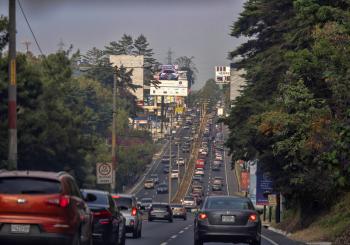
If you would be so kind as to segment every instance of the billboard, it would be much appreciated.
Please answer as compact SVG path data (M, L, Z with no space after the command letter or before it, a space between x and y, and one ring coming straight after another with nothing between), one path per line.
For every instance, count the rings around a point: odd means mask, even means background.
M269 205L269 203L268 194L273 192L273 183L267 174L263 173L262 171L258 171L256 175L256 205Z
M241 172L241 191L246 192L248 192L249 188L249 172L245 171Z
M155 86L160 87L172 87L187 88L188 86L188 81L186 80L159 80L159 83ZM153 86L152 84L150 88L155 87L154 84Z
M249 185L249 197L255 206L256 204L256 185L257 181L256 177L257 167L258 161L256 160L252 161L248 161L250 172L250 177L249 175L250 180Z
M215 66L215 80L217 84L225 84L230 82L230 74L231 76L230 70L230 66Z
M150 95L155 96L188 96L188 88L168 87L159 87L157 88L153 86L151 86L150 91Z

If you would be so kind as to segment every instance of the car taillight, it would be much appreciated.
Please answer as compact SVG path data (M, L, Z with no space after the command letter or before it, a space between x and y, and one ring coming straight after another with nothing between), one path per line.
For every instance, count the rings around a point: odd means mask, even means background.
M132 213L131 211L132 216L136 216L137 214L137 208L133 207L135 208L132 208Z
M258 218L256 214L251 214L249 217L248 221L253 222L257 222Z
M204 220L207 219L208 215L207 217L207 214L203 213L200 213L199 216L198 216L200 220Z
M52 199L47 200L47 204L57 206L63 208L65 208L69 206L70 202L70 197L68 196L59 196L58 198Z
M102 211L93 212L93 215L95 219L98 219L100 224L109 224L111 220L112 214L110 211L106 210L102 210Z
M115 199L119 199L121 197L118 195L112 195L112 198Z

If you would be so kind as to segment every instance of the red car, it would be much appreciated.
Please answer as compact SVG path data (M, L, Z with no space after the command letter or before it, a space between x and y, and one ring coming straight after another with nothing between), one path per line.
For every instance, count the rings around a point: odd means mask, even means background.
M90 210L85 202L77 185L73 177L65 172L54 173L52 172L27 171L1 171L0 176L0 244L14 243L18 244L22 242L33 244L44 242L48 244L66 244L68 245L91 244L92 234L92 224L93 218ZM94 200L94 195L88 195L85 200Z

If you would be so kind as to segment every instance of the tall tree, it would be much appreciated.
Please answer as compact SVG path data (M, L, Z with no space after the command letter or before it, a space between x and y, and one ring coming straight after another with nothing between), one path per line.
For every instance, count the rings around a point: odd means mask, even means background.
M114 41L109 44L108 46L105 46L105 53L108 55L131 55L133 52L134 48L134 44L132 36L125 34L124 34L121 39L117 42Z

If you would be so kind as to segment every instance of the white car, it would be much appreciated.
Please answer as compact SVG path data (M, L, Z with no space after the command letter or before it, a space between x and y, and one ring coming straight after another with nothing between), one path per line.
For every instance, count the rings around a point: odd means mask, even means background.
M176 163L179 165L184 165L185 163L185 162L184 158L179 158Z
M222 161L223 159L222 155L216 155L216 156L215 160Z
M195 170L195 175L199 175L204 176L204 169L202 168L198 168L196 169Z
M182 205L187 209L197 208L196 207L196 203L194 198L190 196L185 196L183 200L182 201Z
M179 178L179 170L172 170L171 175L172 180L174 178Z

